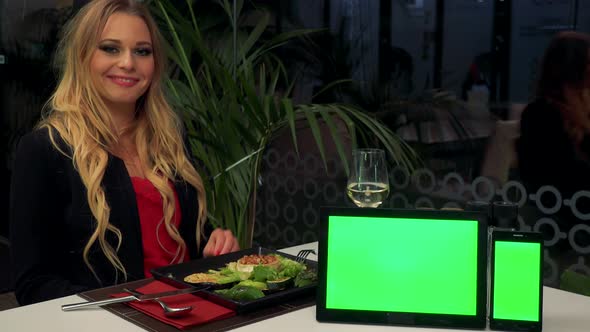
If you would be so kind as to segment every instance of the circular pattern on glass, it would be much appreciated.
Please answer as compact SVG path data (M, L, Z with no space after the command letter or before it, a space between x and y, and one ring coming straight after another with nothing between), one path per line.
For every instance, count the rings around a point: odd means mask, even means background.
M304 197L308 199L314 199L318 196L319 192L319 188L317 182L313 179L307 178L304 180L303 187Z
M262 227L262 223L260 219L256 218L255 223L254 231L253 234L254 238L258 238L259 237L263 234L264 228Z
M398 192L392 195L390 200L391 204L391 207L396 208L409 208L410 204L406 196Z
M590 191L588 191L582 190L577 192L572 196L571 200L564 200L564 205L569 206L572 212L578 219L583 220L590 220L590 211L589 213L585 213L581 212L578 208L578 200L581 198L585 198L590 199Z
M296 154L292 151L289 151L284 155L285 167L288 170L294 171L297 167L298 159Z
M298 236L298 234L295 228L296 227L290 226L285 227L283 231L283 239L286 244L290 246L297 244Z
M266 175L264 179L265 180L266 186L272 193L276 192L279 188L280 187L279 178L277 174L272 172L267 174Z
M413 174L414 182L417 188L420 193L429 193L433 191L436 185L436 181L434 173L427 169L423 168L418 170Z
M329 178L335 178L337 177L339 172L340 166L337 159L331 158L327 160L327 165L328 169L327 169L326 173Z
M486 177L483 176L479 176L472 182L471 187L472 193L474 200L481 201L487 201L487 202L491 201L495 194L495 187L492 181ZM481 196L478 188L480 185L484 185L484 190L481 190L486 194L483 196Z
M281 235L281 232L279 226L274 222L268 222L267 225L266 230L266 234L267 240L268 238L270 242L274 242L280 239Z
M317 173L318 169L318 166L320 162L319 159L314 156L310 154L308 154L304 159L304 169L309 175L309 173L313 174Z
M534 232L540 232L540 230L543 225L547 225L553 229L553 235L552 239L543 241L545 246L552 246L556 244L559 240L567 238L567 234L560 232L559 226L557 224L554 220L546 217L538 219L533 228Z
M280 213L280 207L277 201L273 199L269 199L271 200L267 200L265 208L265 213L268 218L272 219L276 219L279 217Z
M293 196L295 195L299 188L299 183L294 176L287 176L284 183L285 191L288 195Z
M340 191L339 192L338 188L334 182L329 181L324 183L323 189L322 191L324 200L329 203L334 203L338 200Z
M308 203L307 207L304 209L303 214L303 221L305 225L309 228L313 228L317 227L319 219L319 215L317 211L312 207L311 203Z
M272 169L277 169L279 165L280 161L280 156L277 150L278 149L271 148L266 151L264 157L267 167L268 167Z
M576 264L571 265L568 269L572 271L577 272L584 275L590 276L590 268L585 264L585 260L583 256L579 256Z
M519 226L519 230L522 231L531 231L532 229L532 227L526 224L523 219L522 216L518 215L517 219Z
M527 193L525 187L521 183L517 181L512 180L505 183L505 184L502 189L501 195L503 200L508 202L517 203L519 207L523 207L526 202L527 198ZM519 193L519 199L515 202L511 200L508 197L509 190L513 188Z
M393 187L397 189L403 189L409 186L410 178L411 178L409 172L404 168L400 166L396 166L392 171L390 177L390 181Z
M463 179L458 173L454 172L450 172L443 177L442 184L443 188L445 188L451 193L455 193L456 195L460 195L463 193L464 187L464 181ZM453 183L456 181L457 185L455 190L452 189L454 188ZM452 182L450 181L453 180Z
M556 282L557 282L558 276L558 268L557 264L554 260L550 258L547 250L545 250L544 253L544 269L543 273L544 277L544 284L552 284Z
M590 243L586 244L585 246L583 245L578 244L575 239L575 234L578 232L586 232L587 234L587 238L590 238L590 226L583 224L578 224L571 228L571 229L569 233L569 242L571 246L577 253L584 254L589 254L590 252Z
M463 208L458 203L454 202L446 202L442 207L442 209L455 210L463 210Z
M435 207L433 201L426 197L419 197L415 202L415 208L420 209L420 208L425 209L434 209Z
M542 212L546 214L553 214L559 211L561 207L562 203L562 198L560 193L555 187L551 186L542 186L537 190L536 194L531 194L530 199L536 202L537 208ZM546 207L542 201L541 197L547 193L552 193L555 199L555 205L551 207Z
M298 215L298 211L294 203L290 200L289 201L283 208L283 217L286 222L290 224L293 224L297 222Z

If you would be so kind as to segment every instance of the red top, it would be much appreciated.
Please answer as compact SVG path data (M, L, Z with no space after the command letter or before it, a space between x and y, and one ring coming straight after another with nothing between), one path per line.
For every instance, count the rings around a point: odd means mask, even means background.
M145 277L151 277L150 269L184 261L188 261L188 249L182 260L177 259L173 262L174 257L178 248L178 244L172 239L166 230L163 220L163 207L162 198L157 190L149 180L136 177L131 177L132 182L136 195L137 205L141 227L141 232L144 260L144 271ZM170 184L173 190L175 199L175 211L172 222L178 227L181 219L179 200L174 187ZM160 244L158 241L159 236Z

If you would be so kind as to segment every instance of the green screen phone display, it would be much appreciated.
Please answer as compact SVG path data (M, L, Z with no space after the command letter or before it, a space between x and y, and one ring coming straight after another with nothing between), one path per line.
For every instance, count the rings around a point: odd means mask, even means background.
M541 244L528 242L495 241L494 266L493 278L494 282L493 289L493 319L516 320L521 321L540 322L539 316L541 272Z
M326 307L332 309L342 309L418 313L460 315L476 315L477 304L478 246L478 222L474 220L451 220L337 216L329 216L329 223L326 278Z

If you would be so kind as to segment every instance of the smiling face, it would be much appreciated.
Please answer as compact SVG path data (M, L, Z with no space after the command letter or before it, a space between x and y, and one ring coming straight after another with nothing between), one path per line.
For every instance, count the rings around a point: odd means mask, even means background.
M150 32L144 20L140 17L118 12L109 17L98 40L97 47L92 56L90 63L90 73L106 106L112 111L127 110L134 110L136 102L146 91L151 83L155 66Z

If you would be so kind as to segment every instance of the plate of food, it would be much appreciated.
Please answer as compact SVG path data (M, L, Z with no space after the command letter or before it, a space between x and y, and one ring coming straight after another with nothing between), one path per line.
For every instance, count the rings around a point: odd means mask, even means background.
M201 295L214 302L235 310L239 313L250 311L265 306L277 304L297 297L312 296L315 292L317 281L317 262L307 260L298 263L295 256L264 248L257 247L219 256L158 268L151 271L155 278L176 286L209 286Z

